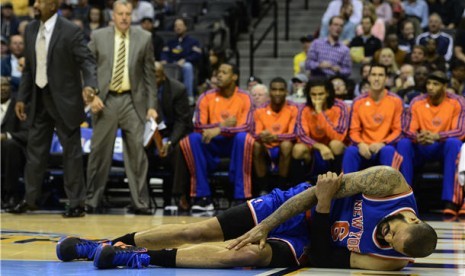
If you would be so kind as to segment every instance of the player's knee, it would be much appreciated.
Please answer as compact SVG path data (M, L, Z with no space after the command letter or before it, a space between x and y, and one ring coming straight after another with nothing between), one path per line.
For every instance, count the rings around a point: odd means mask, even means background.
M445 140L445 148L455 149L460 150L462 143L459 139L455 138L449 138Z
M289 141L283 141L280 145L280 151L282 155L286 155L287 156L291 154L292 152L293 147L293 143Z
M262 144L261 144L258 142L254 142L253 149L253 154L254 158L255 158L259 157L262 151Z
M343 154L345 149L345 146L343 142L338 140L333 140L329 142L329 147L333 153L333 154L338 156Z
M295 159L299 159L297 160L303 159L305 155L308 151L308 147L306 145L299 143L293 147L292 153L292 157Z

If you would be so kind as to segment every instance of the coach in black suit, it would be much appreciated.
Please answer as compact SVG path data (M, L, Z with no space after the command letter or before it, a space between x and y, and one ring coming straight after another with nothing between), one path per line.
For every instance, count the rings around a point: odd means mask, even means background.
M46 168L54 127L63 147L64 179L65 191L69 200L69 207L63 215L67 217L77 217L85 215L84 210L85 190L81 142L80 141L80 125L85 118L83 97L90 101L90 97L94 94L97 83L95 59L85 43L84 36L81 30L71 22L58 16L58 0L37 0L34 4L34 10L37 19L28 25L25 32L25 55L26 63L20 86L15 110L18 117L22 120L28 119L30 124L27 149L27 159L25 171L26 193L25 199L10 212L20 213L37 208L36 202L40 195L44 172ZM30 103L30 110L26 115L25 111L25 103ZM84 82L84 90L82 82L81 78Z
M154 146L149 147L148 151L149 163L149 171L156 170L156 166L161 163L171 171L171 177L163 182L164 206L169 205L173 181L172 177L174 177L174 194L182 194L177 190L181 189L184 190L189 182L189 176L188 169L181 151L178 144L180 140L193 131L192 117L192 113L189 106L187 92L185 86L180 82L166 76L161 62L155 62L155 77L158 90L159 117L159 121L163 121L166 127L160 131L163 138L163 146L156 156Z
M2 209L15 206L22 197L21 193L22 187L20 187L19 178L24 169L25 161L25 147L27 139L27 128L24 122L21 122L15 115L14 107L16 102L14 98L11 97L11 87L10 80L6 77L1 77L1 152L1 173L3 178L2 187Z

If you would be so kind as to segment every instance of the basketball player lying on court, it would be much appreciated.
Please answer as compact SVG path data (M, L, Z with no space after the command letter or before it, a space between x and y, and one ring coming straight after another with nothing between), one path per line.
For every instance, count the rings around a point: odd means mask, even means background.
M192 224L161 225L145 231L127 234L112 241L92 241L73 237L61 238L56 248L58 258L63 261L78 259L94 260L96 268L113 268L119 266L141 268L150 265L170 267L216 268L246 266L259 267L279 267L306 266L332 268L356 268L376 270L398 270L404 267L416 257L425 257L432 253L436 247L437 235L433 228L418 218L413 192L400 173L390 167L379 166L337 177L334 173L319 175L316 187L304 182L286 191L275 189L269 194L249 201L245 204L230 208L216 217Z

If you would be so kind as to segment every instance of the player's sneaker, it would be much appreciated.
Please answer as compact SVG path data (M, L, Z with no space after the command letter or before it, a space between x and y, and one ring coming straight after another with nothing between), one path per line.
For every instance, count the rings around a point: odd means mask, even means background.
M62 237L59 241L56 247L56 252L58 259L59 259L65 262L77 259L93 260L95 252L98 246L103 243L110 243L110 240L98 240L96 241L83 239L76 237Z
M97 249L94 260L94 266L100 269L113 268L120 266L126 266L132 268L142 268L148 266L150 262L150 257L147 253L147 249L145 248L132 246L128 245L116 246L112 246L108 244L101 244Z
M215 209L213 204L210 198L208 197L204 197L202 198L198 198L192 206L191 209L194 212L199 212L212 211Z

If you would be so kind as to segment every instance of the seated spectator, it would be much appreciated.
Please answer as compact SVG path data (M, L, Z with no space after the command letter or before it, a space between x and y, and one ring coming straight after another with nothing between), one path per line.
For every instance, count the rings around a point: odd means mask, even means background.
M425 60L431 69L431 70L435 71L437 70L445 72L446 70L446 61L443 56L439 55L437 51L437 45L438 41L432 38L428 38L426 42L425 48L426 50L425 55Z
M74 11L73 6L64 2L60 5L60 7L59 12L61 16L71 21L72 20L75 18L74 13Z
M400 72L398 76L395 80L395 86L392 87L391 91L397 93L398 91L405 90L411 87L415 86L414 77L414 75L415 71L413 66L409 64L405 64L400 67Z
M405 104L410 104L411 100L417 96L421 95L421 94L425 93L426 89L426 82L430 69L425 65L420 65L414 68L414 86L410 86L404 89L398 90L397 93L403 100Z
M163 49L161 56L161 61L164 63L176 63L182 67L183 75L183 82L187 90L190 105L194 105L194 67L197 65L201 58L202 50L199 41L187 35L187 26L185 21L182 17L175 20L174 26L174 30L178 38L168 41Z
M420 26L422 29L426 29L428 25L428 21L429 9L427 4L426 1L422 0L406 0L402 1L402 6L406 16L409 17L417 18L420 22Z
M413 22L410 20L404 20L401 24L400 32L399 37L399 48L407 53L411 53L412 49L415 44L415 30Z
M463 6L461 4L462 1L454 0L429 0L428 3L429 9L429 13L432 14L437 13L441 18L444 24L444 27L451 30L456 29L459 24L463 14L464 10Z
M95 6L90 8L85 21L84 24L84 32L86 36L90 38L92 31L106 26L108 24L106 24L104 15L103 10Z
M247 91L249 91L250 92L254 86L258 84L262 84L263 83L261 79L262 78L259 78L255 76L250 76L247 81Z
M326 38L320 38L313 41L308 53L306 63L306 69L311 71L311 75L315 77L321 76L328 77L335 75L340 75L346 77L350 75L352 69L352 65L349 48L343 44L339 42L339 37L342 31L342 27L344 23L343 19L339 16L334 16L329 22L329 36Z
M462 144L461 140L465 138L465 125L463 122L465 118L465 99L463 98L446 92L448 80L444 72L439 71L435 71L428 76L426 88L427 94L419 96L413 99L408 112L405 117L404 128L406 138L401 139L397 146L398 151L404 158L402 165L400 170L409 184L413 185L414 170L418 169L425 163L431 161L440 161L443 165L443 182L442 199L444 202L444 215L455 217L458 210L461 206L463 198L462 192L462 188L458 182L457 158ZM463 209L465 212L465 205Z
M399 71L398 66L395 60L394 52L389 48L382 48L380 52L378 63L384 66L388 69L387 74L387 79L385 85L390 88L394 86L394 81L395 77L399 74Z
M451 71L451 75L450 86L455 92L455 94L464 95L465 97L465 62L461 62L463 61L457 59L451 62L451 66L450 67Z
M336 98L331 82L323 79L314 79L309 81L305 88L305 92L307 99L306 106L301 110L297 124L298 143L294 147L292 155L295 160L304 162L306 168L310 168L310 163L313 159L312 171L312 175L316 175L324 171L340 171L340 165L345 146L344 141L347 133L349 117L349 113L348 106L342 101ZM305 181L302 177L306 174L301 173L295 181ZM299 165L295 165L292 167L299 167Z
M306 96L304 90L306 84L307 84L308 80L307 76L304 74L299 74L294 76L291 80L291 89L290 93L287 98L287 99L292 101L295 103L301 104L306 102Z
M354 98L353 91L350 91L350 90L347 84L347 80L343 78L338 76L334 76L329 79L330 82L333 86L335 93L335 98L341 100L351 100Z
M225 51L221 48L216 47L209 50L209 64L208 68L209 72L208 73L209 77L210 77L217 74L219 67L222 63L226 62L226 55Z
M343 44L348 45L350 41L356 36L355 27L351 24L350 19L353 13L353 4L348 1L342 5L340 12L340 17L344 19L344 26L341 34L339 38L339 39Z
M436 51L439 55L443 56L446 61L450 60L453 54L453 46L454 42L452 36L446 33L441 31L442 26L443 24L441 19L438 14L432 14L429 18L428 31L421 34L416 38L416 44L426 46L429 39L433 39L436 40L437 48L436 46Z
M0 39L1 46L0 50L1 50L0 54L0 58L2 59L8 56L9 52L9 43L8 39L7 39L2 35Z
M376 10L376 14L378 18L382 19L386 25L388 25L392 24L392 20L393 14L392 9L390 3L387 2L389 1L377 0L371 0L371 2L374 6Z
M6 3L11 2L13 11L17 17L25 17L29 16L29 6L33 6L32 5L34 1L28 0L14 0L12 1L8 0L4 0L0 2L4 2L6 5Z
M190 194L194 199L193 211L210 211L214 209L211 199L211 192L208 179L208 173L213 171L218 164L220 157L230 157L229 178L234 185L234 191L233 196L235 200L243 200L251 197L251 180L253 139L249 132L252 126L252 108L249 94L236 86L239 72L235 65L224 63L220 67L217 75L219 89L208 91L201 95L197 103L195 114L195 132L181 140L180 144L191 175Z
M6 3L1 4L1 35L8 39L13 35L17 35L18 31L19 21L14 13L13 6L10 2L6 2Z
M140 24L141 27L152 34L152 41L154 52L154 54L155 60L160 61L164 43L163 38L162 38L158 35L157 34L154 25L153 19L149 18L150 17L146 17L141 19Z
M407 56L407 52L404 51L399 48L399 42L398 35L394 33L391 33L386 36L386 38L384 42L384 47L390 48L394 53L395 57L396 64L399 66L403 65L405 61ZM379 60L379 55L381 51L381 49L377 51L376 51L374 55L374 60Z
M370 63L376 51L382 48L382 43L380 39L376 37L372 34L373 18L369 16L364 16L362 19L361 29L362 27L362 33L353 39L352 40L349 45L351 56L353 61L359 63Z
M153 21L155 17L155 11L151 1L131 0L133 8L132 16L131 21L132 19L132 24L139 24L143 18L151 18Z
M1 104L0 108L1 136L1 151L2 149L1 160L2 190L1 197L1 208L4 209L12 208L18 204L23 197L23 193L24 187L20 187L19 178L23 172L26 161L25 148L28 130L25 122L21 122L17 117L15 113L15 106L16 100L11 94L11 88L10 83L7 77L1 76Z
M257 84L251 88L250 95L252 100L252 104L253 108L257 108L262 106L269 102L270 98L268 89L265 85L261 84Z
M295 136L294 130L298 113L298 109L297 105L286 100L287 92L287 82L279 76L271 80L270 85L270 103L255 109L254 114L254 128L253 133L255 140L253 148L253 163L256 176L257 191L261 194L267 194L272 188L283 187L287 184L287 180ZM269 181L266 177L269 172L278 171L278 180L273 176L273 181ZM273 187L268 187L268 183L273 183Z
M412 50L411 54L407 57L407 63L411 64L415 67L426 63L426 49L424 46L420 45L415 45L412 49Z
M372 20L371 34L376 37L381 41L384 41L385 37L386 29L384 20L378 18L376 14L374 5L369 2L366 2L363 7L363 17L367 16L371 18ZM362 26L358 24L356 31L356 35L361 35L363 32Z
M14 35L10 37L9 50L10 54L9 54L1 60L1 75L9 78L11 82L11 89L14 96L18 90L22 74L22 70L19 65L19 59L23 56L24 46L24 40L22 36L18 35Z
M307 58L307 54L312 42L314 39L312 35L308 35L300 38L300 41L302 45L302 51L294 56L293 61L293 65L294 75L296 75L302 73L306 74L305 66L305 62Z
M369 92L356 98L352 104L349 136L352 143L345 151L342 164L344 173L348 173L358 171L364 168L378 164L385 165L398 169L402 161L402 157L396 151L395 144L400 137L402 132L401 123L401 118L403 111L403 102L398 96L385 89L385 83L387 80L388 69L384 66L379 64L375 64L371 66L368 80L370 83L370 88Z
M363 2L356 0L332 0L329 4L323 16L321 21L320 38L326 38L329 34L329 27L331 19L335 16L341 16L341 9L344 4L351 3L353 10L348 21L342 24L344 27L343 33L348 33L352 32L355 37L355 27L361 22L362 16Z
M371 65L369 64L363 64L360 68L360 73L361 81L355 85L354 90L354 97L357 97L362 94L361 91L362 86L362 82L367 82L367 77L368 79L369 72Z

